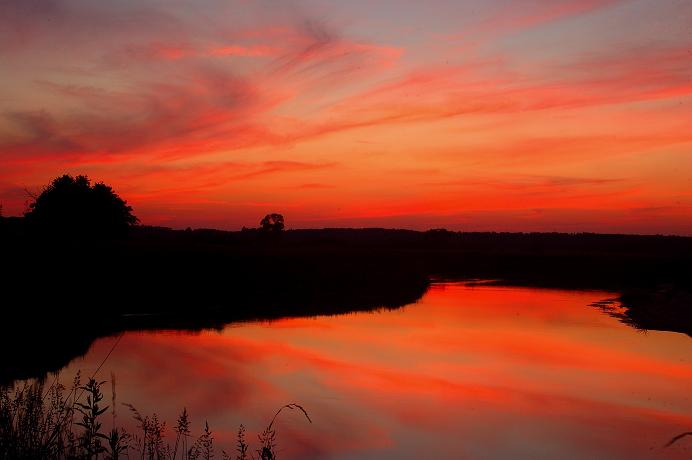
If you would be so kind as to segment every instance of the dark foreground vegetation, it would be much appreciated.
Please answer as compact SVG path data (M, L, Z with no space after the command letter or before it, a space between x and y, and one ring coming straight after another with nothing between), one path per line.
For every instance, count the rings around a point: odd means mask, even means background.
M493 278L503 283L565 288L601 289L621 292L626 307L620 318L641 329L660 329L692 334L692 238L681 237L574 234L462 233L439 230L425 232L377 229L335 229L270 232L251 230L232 232L199 229L182 231L151 227L131 227L127 239L91 239L32 234L22 219L0 219L0 248L4 270L0 346L13 352L4 354L0 370L0 382L36 376L60 369L71 359L86 352L95 338L131 329L170 328L193 329L217 327L232 321L339 313L380 308L395 308L417 301L433 279Z
M297 410L311 423L308 414L301 405L287 404L279 409L264 430L257 434L259 445L254 452L246 439L246 428L240 424L234 451L219 450L215 443L214 434L207 422L200 434L194 433L187 410L183 409L169 434L166 422L155 415L143 415L131 404L125 403L119 408L116 400L115 377L111 376L111 403L106 402L102 388L106 382L90 377L84 385L77 374L69 389L55 379L49 386L40 380L11 390L0 386L0 460L71 459L78 460L136 458L151 460L209 460L214 458L242 460L276 460L277 438L274 422L284 409ZM136 423L136 430L129 432L117 423L118 410L126 410Z

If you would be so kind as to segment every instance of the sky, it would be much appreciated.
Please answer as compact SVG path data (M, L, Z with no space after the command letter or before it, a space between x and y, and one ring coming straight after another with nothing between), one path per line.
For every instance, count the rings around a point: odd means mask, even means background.
M113 186L146 225L233 229L256 226L266 213L282 212L288 228L351 227L445 228L463 230L655 233L692 235L692 7L689 0L433 0L429 1L217 0L0 0L0 201L4 215L21 215L31 197L59 174L84 174Z

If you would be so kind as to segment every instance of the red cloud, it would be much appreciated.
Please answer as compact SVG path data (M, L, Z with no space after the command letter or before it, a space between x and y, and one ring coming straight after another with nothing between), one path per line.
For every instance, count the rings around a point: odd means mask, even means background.
M617 0L536 1L499 10L496 3L480 5L478 16L469 16L464 34L478 45L460 52L456 43L430 42L432 24L443 23L446 7L435 8L435 17L414 18L419 27L403 33L386 22L380 8L372 8L367 19L348 21L339 14L359 7L347 3L332 16L294 8L290 2L259 11L254 3L211 2L207 16L187 4L165 9L147 2L137 3L36 0L0 4L6 25L0 29L0 48L9 64L2 80L8 96L0 117L0 181L35 187L61 172L90 173L130 193L154 220L213 219L211 203L260 203L297 211L294 220L314 225L330 222L394 222L424 228L426 221L466 226L464 212L486 212L485 223L503 225L518 221L553 226L527 210L516 220L522 201L501 195L512 191L526 199L524 205L561 214L557 223L583 219L578 210L593 212L593 225L603 219L627 229L649 228L652 224L622 215L624 209L650 207L670 210L661 215L678 231L689 214L690 188L668 164L675 159L683 170L689 163L680 151L692 141L687 126L692 121L685 108L692 91L689 75L689 50L670 33L655 43L643 32L629 34L626 42L616 43L595 19L600 12L616 23L639 11ZM593 52L593 43L569 43L562 54L549 60L531 48L532 37L509 44L506 34L532 29L563 44L555 26L538 27L577 16L603 41ZM627 181L600 184L518 179L518 177L626 177ZM651 12L679 25L678 6ZM608 158L636 159L626 174ZM17 213L23 208L14 194L4 209ZM272 180L280 194L255 185ZM654 169L647 157L653 154L665 156ZM242 227L240 217L227 225ZM338 176L329 171L338 164Z

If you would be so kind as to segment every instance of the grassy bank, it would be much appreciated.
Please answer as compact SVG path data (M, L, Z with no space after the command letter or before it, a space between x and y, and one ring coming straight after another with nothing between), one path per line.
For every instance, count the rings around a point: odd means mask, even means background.
M418 232L402 230L366 229L295 230L275 234L256 231L226 232L211 230L180 231L148 227L135 228L128 239L106 242L31 238L17 225L0 225L0 247L6 269L3 281L3 328L0 346L17 351L3 359L0 382L40 375L61 368L71 359L86 352L93 339L125 330L168 328L195 329L221 326L231 321L331 314L380 308L397 308L416 301L425 293L431 279L486 278L512 284L581 289L604 289L623 293L626 321L637 327L692 333L692 307L689 295L692 290L692 238L674 237L578 234L461 233L442 231Z
M238 430L236 445L227 452L215 444L214 434L208 423L195 433L187 410L183 409L175 424L169 425L155 414L149 415L141 414L133 404L125 403L120 405L116 400L115 377L110 377L111 397L108 402L102 390L107 382L91 377L83 384L78 374L68 389L55 379L49 386L38 380L15 388L0 387L0 460L70 459L81 460L136 458L151 460L208 460L212 458L243 460L252 459L273 460L277 458L277 436L274 423L283 410L296 410L312 422L304 408L296 404L282 406L258 436L258 445L254 450L247 441L245 428L242 424ZM118 425L116 415L124 409L134 420L136 429L130 432Z

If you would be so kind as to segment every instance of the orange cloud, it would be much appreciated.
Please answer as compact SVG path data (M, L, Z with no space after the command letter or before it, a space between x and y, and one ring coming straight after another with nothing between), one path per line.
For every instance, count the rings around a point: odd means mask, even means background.
M678 38L677 25L685 21L683 12L607 0L540 1L520 7L492 2L475 5L440 6L434 13L418 4L401 11L402 29L394 28L379 5L363 17L358 5L344 5L331 15L305 11L288 2L269 11L253 5L211 1L215 14L203 17L190 6L162 9L146 1L136 9L124 4L85 4L42 0L36 5L5 4L0 13L11 19L9 29L0 31L3 52L11 64L2 77L9 96L0 117L0 180L12 190L39 187L61 172L86 173L108 182L130 195L146 222L181 226L222 224L230 228L241 228L250 212L246 202L294 212L294 222L312 226L336 224L466 227L469 219L487 223L481 228L525 229L582 228L582 223L623 231L650 231L652 223L637 220L643 209L657 209L665 232L687 232L691 189L679 172L690 165L684 150L689 146L689 51ZM648 29L617 39L602 24L625 24L642 9L670 26L670 33L653 42ZM2 197L5 213L18 214L24 207L14 191ZM203 204L228 203L224 215L237 205L234 219L224 220ZM458 9L473 12L462 17L465 48L459 49L458 21L448 21ZM585 26L585 40L572 40L577 23ZM580 184L530 178L581 178ZM586 182L582 179L624 179L616 182Z

